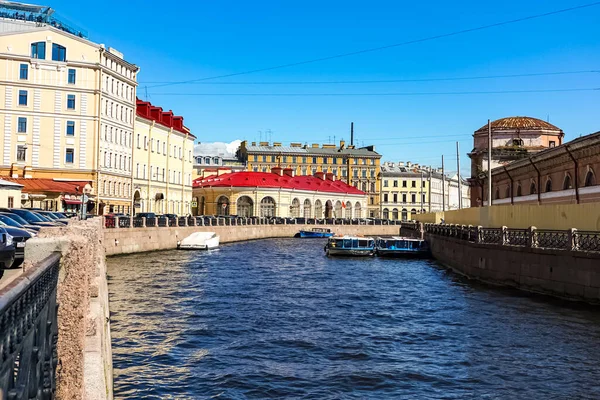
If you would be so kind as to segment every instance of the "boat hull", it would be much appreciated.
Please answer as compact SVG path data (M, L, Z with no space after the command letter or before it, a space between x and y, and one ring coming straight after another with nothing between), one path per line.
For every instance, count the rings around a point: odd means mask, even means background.
M331 237L335 234L334 233L322 232L302 231L299 232L299 237L302 238L327 238Z
M374 249L334 249L330 248L326 250L328 256L336 256L359 257L366 257L374 255Z
M393 258L430 258L431 256L430 251L421 251L399 250L388 250L376 249L376 255L380 257Z
M195 233L186 238L179 243L178 242L177 249L180 250L209 250L214 249L219 247L220 241L220 237L216 235L210 236L210 233Z

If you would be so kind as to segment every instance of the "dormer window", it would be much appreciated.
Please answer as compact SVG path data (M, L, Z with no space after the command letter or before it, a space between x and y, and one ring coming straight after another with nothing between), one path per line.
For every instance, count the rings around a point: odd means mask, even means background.
M513 139L512 142L513 146L523 146L524 144L523 140L521 139Z
M46 46L46 42L37 42L31 44L31 58L38 59L45 59Z
M65 62L66 60L66 48L63 46L57 44L53 44L52 47L52 60L55 61L60 61Z

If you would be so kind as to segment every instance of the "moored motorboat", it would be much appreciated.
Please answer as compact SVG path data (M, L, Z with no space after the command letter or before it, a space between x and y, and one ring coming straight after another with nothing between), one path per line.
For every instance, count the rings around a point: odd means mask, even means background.
M341 237L330 237L324 249L328 256L373 256L375 249L375 239L368 237L345 236Z
M300 230L300 232L295 236L302 238L328 238L333 236L335 234L330 230L332 229L324 228L313 228L309 230Z
M177 249L184 250L208 250L216 248L219 246L220 237L214 232L195 232L190 235L177 243Z
M378 256L385 257L419 257L423 258L430 257L430 250L426 241L421 239L394 236L392 237L378 237L376 240L375 251Z

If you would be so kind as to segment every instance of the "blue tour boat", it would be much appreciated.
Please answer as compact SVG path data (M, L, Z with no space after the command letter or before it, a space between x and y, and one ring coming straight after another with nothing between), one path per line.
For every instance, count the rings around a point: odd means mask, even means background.
M313 228L310 230L301 230L297 236L301 238L328 238L333 236L334 234L330 229L326 228Z
M376 249L375 251L378 256L385 257L418 257L425 258L430 257L430 250L426 240L404 237L395 237L378 237L376 241Z
M375 239L367 237L344 236L342 237L333 237L329 239L324 250L328 256L373 256L375 252Z

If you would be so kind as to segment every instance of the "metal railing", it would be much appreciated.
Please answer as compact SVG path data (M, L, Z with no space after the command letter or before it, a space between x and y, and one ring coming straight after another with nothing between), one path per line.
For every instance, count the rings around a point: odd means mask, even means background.
M117 217L113 216L104 216L104 226L107 228L125 228L158 227L207 226L235 226L258 225L398 225L406 225L410 227L416 227L418 223L413 221L390 220L370 218L357 218L353 219L345 218L324 218L320 219L299 217L295 218L271 217L246 217L224 216L189 216L185 217L169 218L161 216L152 218L138 217L133 218L126 216Z
M55 374L57 363L56 347L58 335L56 298L60 257L59 253L54 253L31 270L26 272L12 285L0 290L0 356L1 360L0 381L0 399L50 399L54 397L56 381Z
M430 234L456 238L482 244L487 244L561 250L593 252L600 252L600 232L571 230L549 230L532 227L525 229L513 229L505 227L499 228L486 228L481 226L442 224L434 224L426 223L425 232Z

